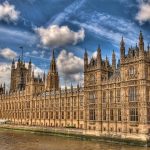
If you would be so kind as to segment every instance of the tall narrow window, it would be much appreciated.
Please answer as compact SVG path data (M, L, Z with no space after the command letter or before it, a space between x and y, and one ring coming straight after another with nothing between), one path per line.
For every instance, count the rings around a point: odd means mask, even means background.
M70 112L67 112L67 119L70 119Z
M150 108L148 108L147 111L147 120L149 124L150 122Z
M61 118L64 119L64 112L61 113Z
M53 119L53 112L50 113L50 118Z
M129 101L137 101L137 92L136 87L129 87Z
M77 101L75 96L73 99L73 106L76 107L77 105Z
M130 121L134 122L138 121L138 109L136 108L130 108Z
M76 111L74 111L74 117L72 118L76 119L77 115Z
M96 119L95 114L95 110L94 109L90 109L89 112L89 120L93 120L94 121Z
M122 120L121 115L121 109L118 109L118 121L121 121Z
M83 97L80 97L79 101L80 99L80 105L82 108L83 104Z
M91 103L95 103L96 95L94 91L90 91L89 94L89 102Z
M113 121L114 119L114 110L112 109L110 109L110 120Z
M59 119L59 114L60 113L56 112L56 119Z
M80 119L83 119L83 111L80 111Z
M105 103L106 103L106 92L104 91L102 96L103 96L102 102Z
M132 67L130 67L129 72L129 76L133 76L135 73L135 69L132 65Z
M48 119L48 112L45 112L45 118Z
M117 103L118 102L120 102L120 89L117 89L116 96Z
M113 101L113 91L110 91L110 103L114 102Z
M103 109L103 121L106 121L106 109Z

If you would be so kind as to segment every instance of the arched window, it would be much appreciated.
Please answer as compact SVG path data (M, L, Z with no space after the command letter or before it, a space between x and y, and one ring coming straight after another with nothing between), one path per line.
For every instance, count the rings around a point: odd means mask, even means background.
M89 112L89 120L94 120L92 121L96 120L95 109L90 109Z
M89 94L89 102L91 103L95 103L96 95L97 94L93 91L90 91Z
M92 74L91 76L90 74L89 81L92 85L93 84L96 82L95 76Z
M114 99L113 95L113 91L110 91L110 103L113 102L113 97Z
M119 121L123 120L121 118L121 109L119 107L118 112L118 121Z
M102 102L105 103L106 103L106 92L104 91L102 95L103 97Z
M129 95L128 93L129 97L129 101L137 101L137 91L136 87L129 87L129 92L128 90Z
M129 76L133 76L135 74L135 70L134 66L131 66L129 69Z
M103 121L106 121L107 117L106 119L106 109L103 109Z
M114 110L112 109L110 109L110 120L113 121L114 119Z
M117 103L118 102L120 102L120 89L117 89L116 94Z
M138 109L136 108L131 108L130 111L130 121L134 122L138 121Z

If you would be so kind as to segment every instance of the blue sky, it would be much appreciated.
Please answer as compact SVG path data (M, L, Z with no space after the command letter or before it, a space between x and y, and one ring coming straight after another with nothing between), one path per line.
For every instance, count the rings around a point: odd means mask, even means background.
M70 82L81 82L83 78L83 56L85 47L88 51L90 57L94 54L99 44L101 46L103 58L107 55L110 60L113 48L116 52L117 57L119 57L119 43L123 35L124 37L127 49L132 45L133 47L138 41L139 30L142 30L145 41L145 50L150 38L150 0L141 1L143 0L27 0L23 1L19 0L0 0L0 70L4 75L0 75L0 80L7 80L10 75L10 65L12 58L17 59L21 53L20 46L24 46L24 60L28 62L31 57L35 70L38 72L48 71L52 49L54 48L57 60L58 68L62 84L66 82L70 84Z

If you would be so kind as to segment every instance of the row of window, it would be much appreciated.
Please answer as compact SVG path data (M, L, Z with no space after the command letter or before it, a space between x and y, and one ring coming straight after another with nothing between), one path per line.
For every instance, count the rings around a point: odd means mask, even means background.
M3 108L4 110L13 109L19 109L24 108L28 109L31 108L31 104L32 106L32 108L41 108L48 107L48 103L47 99L44 104L44 102L43 99L42 101L28 101L24 102L20 103L22 102L10 103L5 103L0 105L0 108L4 107ZM68 107L72 106L76 107L78 106L78 102L77 99L73 99L73 105L72 102L69 98L69 100L67 100L66 105ZM50 101L49 106L53 107L56 106L54 107L59 107L60 105L59 106L59 101L55 101L55 103L53 102L51 103ZM79 105L81 108L84 104L83 103L83 98L80 98L79 101ZM61 107L64 107L65 105L64 101L61 102Z
M128 92L128 97L129 101L137 101L138 100L138 96L137 87L133 86L131 87L129 87ZM114 92L112 91L111 90L109 94L111 95L109 95L110 99L110 102L113 102L114 101L114 97L118 103L119 101L120 103L120 89L117 89L116 92L116 96L114 96ZM103 103L106 103L107 98L106 91L104 91L102 95L102 99Z
M110 120L111 121L115 121L115 109L110 109L109 114L107 114L107 110L105 109L103 109L102 112L102 117L103 121L106 121L108 116ZM137 122L139 119L138 112L138 108L130 108L129 110L129 114L130 118L129 118L131 122ZM89 120L91 120L95 121L96 119L96 114L95 109L90 109L89 112ZM117 109L117 115L116 113L117 117L117 121L122 121L122 114L121 109ZM149 118L150 120L150 116L149 114Z
M74 120L78 119L78 114L75 110L73 113L73 114L70 112L66 112L66 115L65 112L61 112L61 114L58 112L54 112L56 113L52 112L48 113L49 112L40 112L42 113L37 112L33 112L31 115L32 115L32 119L50 119L48 118L53 119L71 119L71 116L73 116L72 120L73 118ZM29 119L30 118L30 113L28 112L24 113L10 113L8 114L2 115L2 113L0 113L0 118L5 118L5 115L9 118L13 118L12 117L17 119L21 118L25 118ZM80 120L84 119L84 115L83 111L80 111L79 115L79 119L82 119Z

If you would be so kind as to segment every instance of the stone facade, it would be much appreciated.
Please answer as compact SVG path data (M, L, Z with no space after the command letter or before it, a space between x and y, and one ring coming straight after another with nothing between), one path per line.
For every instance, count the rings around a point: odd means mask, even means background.
M148 46L147 50L144 50L144 41L142 33L140 31L139 40L139 44L134 47L129 48L127 54L125 51L125 45L123 37L120 44L120 60L116 67L116 59L115 52L112 53L112 62L111 65L107 57L104 61L101 56L101 50L98 46L97 53L97 57L90 60L86 51L84 55L84 87L77 86L63 89L62 90L59 84L59 78L54 53L53 54L49 71L46 78L45 75L41 78L34 78L34 71L31 73L32 67L30 60L28 68L26 68L23 62L19 59L17 64L17 68L15 68L15 61L12 62L11 84L9 93L5 93L2 87L1 87L0 91L2 91L0 97L0 118L10 120L13 124L57 127L71 127L83 129L90 133L90 132L98 135L118 136L124 138L134 138L139 137L145 141L149 139L150 129L150 47Z

